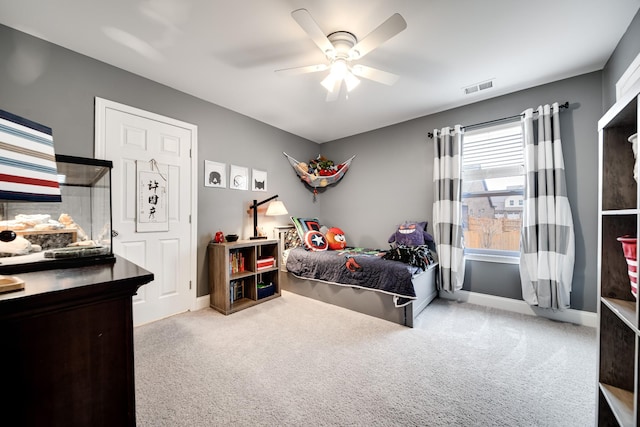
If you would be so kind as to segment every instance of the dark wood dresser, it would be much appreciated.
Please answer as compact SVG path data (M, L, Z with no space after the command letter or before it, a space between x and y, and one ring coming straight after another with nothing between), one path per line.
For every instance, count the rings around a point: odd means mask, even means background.
M153 280L153 274L116 255L115 263L17 274L25 283L25 290L0 294L0 395L0 417L13 425L42 426L135 426L135 405L132 297L139 287Z

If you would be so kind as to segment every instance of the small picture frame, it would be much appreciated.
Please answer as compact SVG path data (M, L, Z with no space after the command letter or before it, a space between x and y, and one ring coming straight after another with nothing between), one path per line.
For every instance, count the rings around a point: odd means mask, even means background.
M229 182L229 186L231 189L242 190L248 190L248 168L235 165L231 165L230 168Z
M205 160L204 175L204 186L209 187L226 188L226 164L212 161Z
M262 170L252 169L252 191L256 191L267 192L267 172Z

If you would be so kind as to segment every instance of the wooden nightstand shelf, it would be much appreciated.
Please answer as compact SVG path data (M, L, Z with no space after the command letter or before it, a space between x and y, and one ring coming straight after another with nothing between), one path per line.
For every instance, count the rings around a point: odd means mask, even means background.
M210 306L216 310L226 315L252 306L280 296L279 258L280 250L280 241L274 240L247 240L228 243L210 243L208 247L209 269ZM271 265L259 268L258 262L265 259L272 259Z

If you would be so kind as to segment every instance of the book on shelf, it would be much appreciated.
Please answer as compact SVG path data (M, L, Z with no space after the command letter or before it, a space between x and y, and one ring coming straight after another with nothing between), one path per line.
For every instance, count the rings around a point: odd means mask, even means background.
M230 282L230 299L231 303L232 303L241 299L244 298L244 281L242 280L235 280Z
M230 251L229 262L230 263L229 268L230 274L236 274L245 271L245 261L244 254L240 251Z
M257 269L260 270L268 268L271 268L275 266L275 258L273 257L265 257L257 260Z

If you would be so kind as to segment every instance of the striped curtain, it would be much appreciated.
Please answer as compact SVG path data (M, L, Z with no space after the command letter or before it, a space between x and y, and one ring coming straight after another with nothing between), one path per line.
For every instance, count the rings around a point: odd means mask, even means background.
M572 216L567 194L564 165L560 135L559 105L555 103L551 106L547 105L538 107L536 120L533 109L524 111L522 120L525 151L525 190L521 241L520 272L523 297L528 304L551 309L565 309L570 307L570 296L575 255L575 240Z
M462 145L462 130L460 125L456 125L453 130L448 127L433 132L434 148L434 173L433 177L434 191L433 221L434 225L434 236L439 264L439 278L438 289L450 292L462 289L465 271L464 248L462 221L461 185Z

